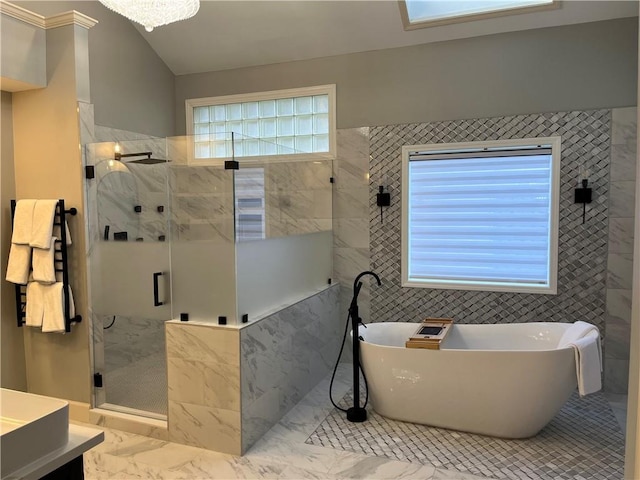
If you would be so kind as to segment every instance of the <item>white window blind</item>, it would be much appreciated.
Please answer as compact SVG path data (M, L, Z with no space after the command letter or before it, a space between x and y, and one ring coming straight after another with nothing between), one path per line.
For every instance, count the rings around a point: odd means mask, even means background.
M501 146L498 141L491 147L465 144L464 148L443 149L442 144L407 150L406 155L405 189L406 193L403 250L404 285L412 286L509 291L537 291L543 293L555 293L555 283L557 240L557 178L552 145L529 144Z
M236 202L235 220L237 241L256 240L265 239L265 187L264 168L247 168L234 171L234 187Z

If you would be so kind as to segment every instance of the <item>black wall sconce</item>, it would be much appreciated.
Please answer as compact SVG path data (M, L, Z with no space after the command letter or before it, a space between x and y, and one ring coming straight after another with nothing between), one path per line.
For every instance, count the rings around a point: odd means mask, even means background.
M376 204L380 207L381 223L383 222L383 207L389 207L391 202L390 197L390 192L384 192L384 187L379 185L379 192L376 196Z
M576 203L583 203L583 219L582 223L585 224L586 208L586 204L591 203L592 201L592 189L588 187L588 179L584 177L581 181L581 187L575 188L574 201Z

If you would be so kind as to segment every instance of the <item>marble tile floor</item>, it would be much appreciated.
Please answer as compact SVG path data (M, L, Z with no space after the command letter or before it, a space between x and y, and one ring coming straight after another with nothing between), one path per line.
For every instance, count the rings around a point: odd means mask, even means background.
M117 480L134 479L270 479L399 479L450 480L486 480L486 478L438 468L306 444L304 442L324 419L332 408L327 395L330 377L327 377L318 385L277 424L242 457L233 456L105 428L105 441L84 455L85 475L86 480L103 479ZM340 399L350 388L351 365L343 365L339 370L334 386L334 399ZM622 404L622 399L615 399Z

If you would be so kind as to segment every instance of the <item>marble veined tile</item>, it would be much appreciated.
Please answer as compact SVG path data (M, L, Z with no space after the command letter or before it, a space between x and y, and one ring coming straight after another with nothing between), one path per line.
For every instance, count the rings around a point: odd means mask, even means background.
M139 191L147 193L163 193L167 192L169 168L167 163L153 164L141 164L129 163L127 166L136 179Z
M132 435L124 432L132 432L135 434L159 440L168 440L168 431L165 422L154 420L141 422L120 416L116 413L112 414L108 413L103 414L93 410L88 413L92 424L113 429L122 430L121 434L126 435L122 440L123 442ZM106 444L101 444L100 448L107 448Z
M239 366L239 331L237 330L211 328L206 326L166 324L167 350L167 358L174 357L212 363L221 363Z
M334 247L351 248L369 248L369 218L336 218L333 223L334 243Z
M609 253L632 254L634 250L633 242L634 236L634 217L630 217L626 218L609 218L609 232L608 243Z
M368 270L370 262L369 253L369 249L349 248L334 248L334 276L338 281L347 285L352 285L355 277L363 271Z
M338 190L353 188L353 186L369 186L369 130L366 126L365 128L341 129L337 131L337 158L334 165L336 178L335 185Z
M318 447L304 444L300 444L282 437L273 437L270 431L259 441L252 447L246 455L248 459L278 464L288 465L325 474L328 474L333 465L337 463L338 459L349 454L346 452L340 452L322 447Z
M171 171L175 178L175 192L180 193L202 194L231 193L234 187L232 171L224 170L219 167L172 167Z
M607 315L615 317L625 322L630 324L632 304L632 291L627 289L607 289L606 294L606 311Z
M238 455L241 453L241 429L240 412L214 408L197 405L169 401L169 439L174 442L205 448L220 452Z
M335 475L341 478L364 479L372 478L379 479L412 479L416 478L427 479L431 479L436 471L435 467L430 466L426 466L416 463L401 462L383 457L371 457L364 455L353 453L340 458L337 461L329 471L329 474Z
M278 478L286 466L259 462L249 460L245 457L239 457L213 452L204 452L178 468L172 469L172 472L181 475L190 475L185 478L198 479L247 479L252 478L263 479Z
M628 390L629 364L629 359L619 359L607 358L604 364L604 391L611 393L617 393L626 394Z
M632 289L633 273L633 253L622 254L616 253L611 253L608 255L607 274L607 288L614 289Z
M637 145L635 143L631 144L612 145L611 152L610 181L628 181L636 178L636 151Z
M168 359L169 399L172 401L196 404L236 411L240 411L240 398L239 375L238 367L224 364L210 364L173 357Z
M184 445L175 444L168 442L152 441L146 442L130 441L123 444L116 453L106 452L107 454L116 456L120 458L127 458L132 460L138 464L146 464L166 470L177 469L190 462L201 454L202 450L196 447Z
M95 142L95 132L94 109L94 105L86 102L78 102L80 131L80 144L89 144Z
M369 188L365 186L352 188L345 190L335 190L333 198L333 212L334 218L369 218Z
M635 142L637 135L637 111L636 107L629 107L625 108L618 108L612 109L612 129L611 144L616 145Z
M278 479L285 480L299 480L303 479L308 480L312 480L316 479L321 480L331 480L335 479L340 478L327 473L323 473L311 470L308 470L301 468L293 466L288 466L290 467L285 467L281 474L278 477Z
M634 217L635 181L620 181L616 182L612 182L610 192L610 202L609 213L610 217Z
M607 360L612 358L629 360L630 356L630 327L628 323L614 317L612 317L607 318L606 331L606 335L604 339L604 347L605 357Z
M88 480L110 480L116 478L122 478L121 472L129 466L131 462L127 460L101 453L94 448L83 455L84 473L84 478Z

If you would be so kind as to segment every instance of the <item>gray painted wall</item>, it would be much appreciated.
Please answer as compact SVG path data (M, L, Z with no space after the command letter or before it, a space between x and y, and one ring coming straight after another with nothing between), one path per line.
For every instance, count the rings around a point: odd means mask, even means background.
M26 23L6 15L1 15L0 26L0 71L3 78L25 83L37 88L46 86L46 55L45 30Z
M174 105L174 75L131 23L123 17L111 12L96 1L22 1L16 4L35 12L46 16L72 10L78 11L100 21L89 32L89 44L91 101L95 108L95 124L162 137L174 135L175 114Z
M26 377L23 329L18 328L16 324L16 315L15 292L13 284L4 281L6 271L11 235L11 219L10 200L16 198L15 183L12 109L12 94L7 92L1 92L0 119L1 146L0 157L0 170L1 218L0 222L1 246L0 251L1 327L2 331L0 352L1 352L1 387L26 391L27 386Z
M581 110L636 105L637 49L637 18L614 20L501 34L460 40L225 71L176 76L176 120L177 134L185 134L184 99L333 83L337 84L337 127L341 128L500 116L541 112Z

